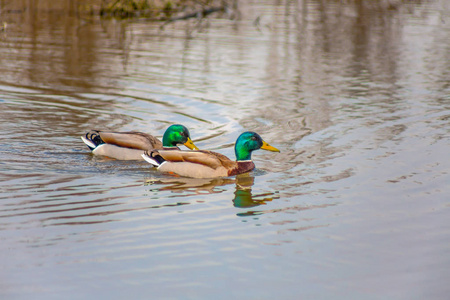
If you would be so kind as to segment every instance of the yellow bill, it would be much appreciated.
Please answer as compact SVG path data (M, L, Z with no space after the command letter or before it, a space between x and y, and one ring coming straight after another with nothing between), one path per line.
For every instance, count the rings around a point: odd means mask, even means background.
M268 144L267 142L263 141L263 145L262 145L261 149L270 151L275 152L280 152L280 150Z
M188 137L186 142L183 144L187 147L192 150L198 150L200 149L196 146L194 144L190 138Z

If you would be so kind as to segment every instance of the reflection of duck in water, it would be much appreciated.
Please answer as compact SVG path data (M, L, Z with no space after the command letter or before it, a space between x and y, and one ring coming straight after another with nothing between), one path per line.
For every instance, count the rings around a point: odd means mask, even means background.
M224 191L217 189L217 187L226 185L231 184L235 182L235 180L228 178L215 178L205 179L181 177L161 177L157 178L149 178L146 180L146 184L166 185L158 189L161 190L167 190L175 192L182 192L188 190L193 191L197 194L204 193L220 193Z
M274 193L265 193L256 195L252 195L252 187L254 183L255 177L248 174L237 175L235 179L229 178L200 179L196 178L178 177L170 177L150 178L146 180L146 184L165 185L157 189L171 191L175 193L192 192L196 194L205 194L221 193L227 190L217 188L223 186L235 183L235 188L234 197L232 201L234 206L240 208L245 208L259 206L278 198ZM192 196L192 193L186 193L185 196Z
M267 203L265 202L271 201L278 198L278 196L274 196L274 193L268 193L253 195L251 187L253 186L254 182L254 176L248 176L244 175L236 176L236 185L235 196L233 200L234 207L245 208L252 207L262 205Z
M164 134L162 142L152 135L140 132L118 132L98 131L94 130L90 131L84 136L80 137L83 141L92 151L93 155L101 155L121 160L141 160L143 159L141 155L147 150L159 149L172 150L180 150L177 145L183 144L190 149L198 150L190 138L189 130L183 125L176 124L168 127Z
M225 156L217 152L201 150L199 151L187 151L173 150L169 151L163 150L157 150L147 151L142 156L145 160L157 168L160 172L171 173L187 177L200 178L211 178L232 176L248 172L254 169L255 165L251 159L251 155L254 150L262 149L270 151L279 152L277 148L271 146L263 140L257 133L251 132L244 132L238 138L235 144L236 161L231 160Z

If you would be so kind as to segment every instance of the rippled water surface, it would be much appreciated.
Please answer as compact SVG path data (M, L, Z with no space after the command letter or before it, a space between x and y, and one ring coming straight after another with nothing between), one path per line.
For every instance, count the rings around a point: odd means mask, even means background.
M450 291L450 184L450 7L446 0L436 1L345 1L240 1L238 14L213 16L201 22L193 20L175 22L164 27L144 21L117 21L78 16L71 5L51 8L45 1L1 1L0 21L7 25L0 32L0 292L1 299L448 299ZM174 177L156 172L145 162L122 161L92 156L79 137L89 129L140 130L161 137L168 124L184 123L198 148L214 150L234 158L233 144L241 131L254 130L282 153L256 151L253 156L257 170L237 177L202 180Z

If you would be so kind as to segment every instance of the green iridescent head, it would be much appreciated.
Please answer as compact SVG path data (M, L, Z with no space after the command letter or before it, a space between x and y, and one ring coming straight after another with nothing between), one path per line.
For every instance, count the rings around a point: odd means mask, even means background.
M165 132L163 136L163 146L166 147L177 147L178 144L183 144L190 149L194 150L198 150L199 149L195 146L190 138L190 135L188 130L185 126L178 124L174 124L176 125L171 125Z
M276 148L271 146L263 140L257 133L253 132L243 132L238 138L235 145L235 153L237 161L247 160L251 160L252 151L260 149L276 152L281 152Z

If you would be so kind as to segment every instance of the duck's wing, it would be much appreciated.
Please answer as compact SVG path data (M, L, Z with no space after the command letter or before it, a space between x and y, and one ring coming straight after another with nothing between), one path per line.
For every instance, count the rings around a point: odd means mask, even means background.
M167 161L174 162L186 162L203 165L211 168L216 169L220 167L230 168L234 166L237 162L231 160L225 156L221 154L216 152L203 150L195 151L168 150L167 150L160 150L156 151Z
M100 131L99 133L101 138L105 143L110 144L116 145L122 147L144 150L157 149L162 149L162 142L155 137L151 135L145 133L139 132L114 132Z

